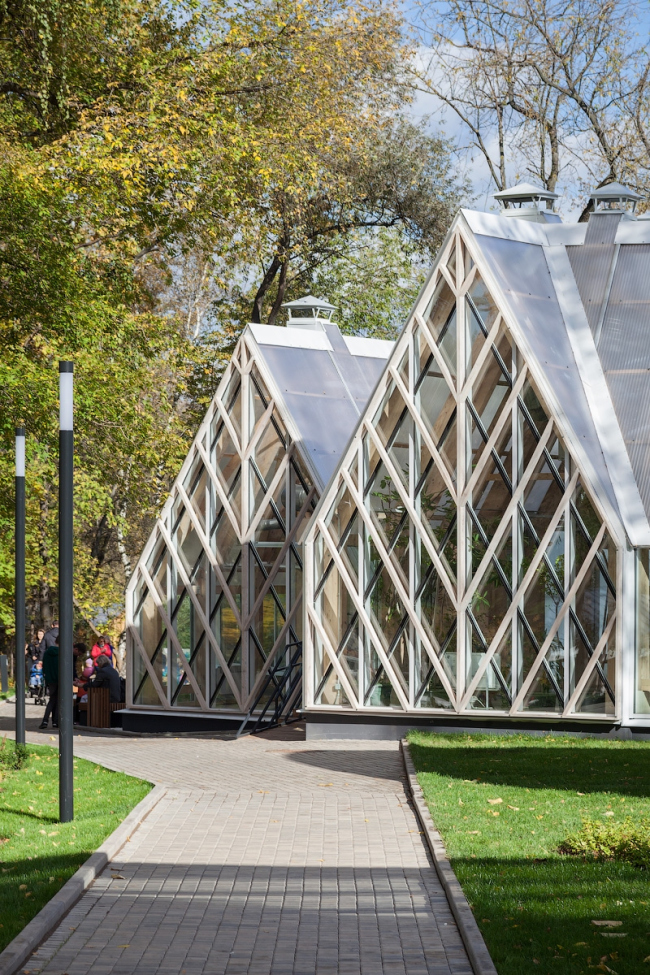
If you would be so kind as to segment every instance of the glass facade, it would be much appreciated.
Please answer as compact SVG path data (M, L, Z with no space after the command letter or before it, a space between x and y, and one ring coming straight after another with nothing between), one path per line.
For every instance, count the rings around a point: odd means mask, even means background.
M636 605L637 609L636 624L635 692L634 709L638 715L650 715L650 549L641 549L637 552L636 575Z
M519 347L459 233L398 343L387 370L309 532L308 565L314 595L307 608L311 672L309 694L314 707L479 713L564 717L615 717L616 709L617 551L602 515ZM650 667L647 635L639 666ZM650 668L645 680L650 703Z
M302 639L303 533L318 497L297 444L292 441L284 418L271 396L260 368L241 341L151 537L150 544L136 571L129 626L132 705L245 713L272 663Z

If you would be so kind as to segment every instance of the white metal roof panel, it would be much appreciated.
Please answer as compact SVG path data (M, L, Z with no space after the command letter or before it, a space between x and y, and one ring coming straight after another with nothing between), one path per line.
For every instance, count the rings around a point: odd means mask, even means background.
M264 346L273 346L331 351L332 346L325 331L294 328L251 323L248 328L259 345Z

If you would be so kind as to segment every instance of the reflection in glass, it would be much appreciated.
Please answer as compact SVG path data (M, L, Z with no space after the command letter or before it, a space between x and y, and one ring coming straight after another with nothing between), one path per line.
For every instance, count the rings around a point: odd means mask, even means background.
M637 583L636 587L637 595L636 656L635 705L635 712L639 714L650 714L650 548L637 549Z

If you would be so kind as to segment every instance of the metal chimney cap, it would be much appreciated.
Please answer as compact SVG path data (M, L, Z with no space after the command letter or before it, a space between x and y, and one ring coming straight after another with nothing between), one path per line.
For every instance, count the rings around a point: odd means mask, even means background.
M332 311L336 310L336 306L328 302L322 298L317 298L311 295L308 295L299 299L284 303L281 307L290 309L296 312L308 309L320 309Z
M643 198L643 196L630 188L619 182L612 182L594 190L590 195L590 199L598 204L605 203L612 203L616 202L627 203L631 202L635 204Z
M535 203L544 201L548 204L558 199L558 194L527 182L522 182L510 188L493 194L494 198L506 207L510 204L523 203Z

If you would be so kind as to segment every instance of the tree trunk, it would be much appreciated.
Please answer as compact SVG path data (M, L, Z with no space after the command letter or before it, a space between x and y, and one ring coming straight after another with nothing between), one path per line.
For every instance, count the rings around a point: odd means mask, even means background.
M251 323L261 323L262 319L264 298L272 284L281 266L281 261L278 255L276 254L264 275L257 292L254 300L251 315Z
M277 295L267 321L269 325L274 325L282 305L286 291L288 266L288 259L285 258L281 266Z

